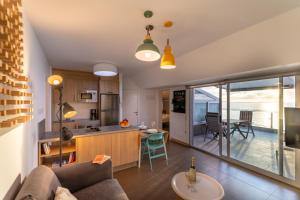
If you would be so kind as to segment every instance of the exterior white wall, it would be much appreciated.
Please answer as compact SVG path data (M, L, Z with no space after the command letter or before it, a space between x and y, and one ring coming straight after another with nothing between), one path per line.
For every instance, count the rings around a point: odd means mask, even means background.
M30 77L33 96L33 119L29 122L14 129L0 136L0 199L2 199L18 175L20 174L23 179L33 168L37 166L37 153L38 129L37 125L41 120L45 119L46 114L48 115L51 104L45 104L47 103L46 99L51 99L50 90L46 84L46 78L50 73L50 68L47 59L25 14L23 19L24 27L24 71ZM51 117L47 119L51 121Z

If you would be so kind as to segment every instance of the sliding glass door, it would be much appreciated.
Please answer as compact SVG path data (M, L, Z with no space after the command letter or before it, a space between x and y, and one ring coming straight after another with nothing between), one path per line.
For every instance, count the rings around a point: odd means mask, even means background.
M286 107L293 108L300 107L300 77L296 76L279 76L277 77L264 79L222 83L211 86L196 87L192 88L191 109L191 145L202 150L221 156L228 159L232 159L287 178L295 181L296 173L296 163L295 159L297 152L292 148L286 146L284 138L285 130L284 115L284 111ZM215 129L211 127L211 119L208 119L210 115L217 117L217 123L213 125L221 128L218 134Z
M220 86L221 100L221 107L222 113L221 111L222 124L223 124L222 128L223 128L225 132L227 132L227 116L229 116L229 112L228 108L231 107L227 104L229 103L228 98L229 98L228 94L227 90L228 91L229 84L224 84ZM220 148L222 149L221 154L222 156L226 156L230 155L228 153L230 149L228 148L230 143L228 139L230 139L229 137L227 140L227 134L225 134L223 138L222 137L222 142Z
M285 76L287 77L283 77L283 108L293 108L300 107L300 77L298 76ZM295 179L296 176L295 171L296 164L295 163L296 153L295 149L286 146L285 141L285 123L284 114L283 117L283 145L282 150L283 148L282 163L282 175L287 178L291 179Z
M278 174L279 161L278 144L279 100L279 78L274 78L270 79L256 80L242 82L230 83L230 130L230 154L231 158L235 159L268 171Z
M220 103L219 92L219 88L216 84L216 86L201 87L192 89L192 122L191 126L192 132L191 141L191 145L195 147L214 154L219 155L219 138L218 133L214 132L207 124L207 113L214 113L219 114Z

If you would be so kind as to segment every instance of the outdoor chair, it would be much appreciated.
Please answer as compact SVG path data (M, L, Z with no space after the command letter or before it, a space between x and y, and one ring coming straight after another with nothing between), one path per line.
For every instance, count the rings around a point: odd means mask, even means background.
M218 113L208 112L207 111L206 118L206 129L204 137L204 142L206 139L207 133L210 132L213 134L213 139L217 138L220 133L224 134L223 125L220 121L220 115Z
M240 127L244 127L247 128L247 131L243 131L242 129L242 132L246 133L246 138L247 138L250 131L251 129L251 133L252 133L254 137L255 135L253 130L252 123L253 111L240 111L240 115L239 119L241 120L245 120L244 122L240 122L239 125Z

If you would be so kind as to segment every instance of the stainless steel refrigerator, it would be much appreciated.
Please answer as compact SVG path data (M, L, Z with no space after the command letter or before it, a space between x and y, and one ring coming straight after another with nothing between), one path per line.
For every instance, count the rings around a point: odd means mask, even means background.
M100 116L100 125L103 126L118 125L119 121L119 95L117 94L100 94Z

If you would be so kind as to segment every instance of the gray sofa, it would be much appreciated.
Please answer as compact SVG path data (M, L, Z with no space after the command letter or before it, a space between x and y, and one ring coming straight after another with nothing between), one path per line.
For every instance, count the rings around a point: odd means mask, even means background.
M127 200L129 199L116 179L113 179L112 170L112 164L110 160L100 165L89 162L68 165L60 168L56 168L53 170L45 166L40 166L34 169L26 179L19 192L17 195L16 200L49 200L54 199L56 188L59 186L68 188L72 194L80 200Z

